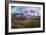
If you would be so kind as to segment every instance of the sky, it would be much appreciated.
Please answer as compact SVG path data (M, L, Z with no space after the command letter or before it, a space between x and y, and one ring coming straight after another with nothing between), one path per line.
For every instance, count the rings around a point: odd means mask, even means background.
M40 17L40 8L36 7L26 7L16 6L12 6L11 9L11 13L23 13L25 15L34 15L38 16L38 13Z
M12 12L10 13L21 13L24 8L24 7L15 6L16 7L12 6L14 7L11 7Z

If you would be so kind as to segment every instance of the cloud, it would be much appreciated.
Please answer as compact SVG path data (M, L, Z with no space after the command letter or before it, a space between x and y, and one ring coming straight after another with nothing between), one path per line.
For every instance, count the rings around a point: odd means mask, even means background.
M22 11L25 16L28 15L36 16L40 16L40 10L37 8L26 8Z
M11 8L13 14L14 13L21 13L24 8L25 7L14 6L16 7Z
M26 7L14 6L14 8L13 6L11 10L13 14L14 13L23 13L25 17L26 16L29 15L36 16L40 16L41 12L40 14L40 8L36 7Z

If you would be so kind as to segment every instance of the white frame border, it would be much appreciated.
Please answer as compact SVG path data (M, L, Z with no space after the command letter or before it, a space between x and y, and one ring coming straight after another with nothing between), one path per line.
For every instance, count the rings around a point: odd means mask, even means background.
M35 4L36 5L32 4L12 4L14 3L11 4L10 2L8 11L9 13L9 19L8 22L9 22L8 26L9 24L8 28L8 32L19 32L30 31L39 31L43 30L43 5L39 5ZM37 7L41 7L41 24L40 28L28 28L16 29L11 29L11 6L28 6Z

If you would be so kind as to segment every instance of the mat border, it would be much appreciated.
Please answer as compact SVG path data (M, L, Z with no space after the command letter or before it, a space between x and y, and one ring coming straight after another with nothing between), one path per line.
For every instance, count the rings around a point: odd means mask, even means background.
M12 34L19 34L30 33L36 33L45 32L45 3L43 2L32 2L20 1L10 1L6 0L5 3L5 35ZM23 32L18 32L14 33L16 32L8 33L8 6L9 2L11 2L15 3L15 2L27 4L40 4L41 5L42 3L43 7L43 30L41 31L35 31Z

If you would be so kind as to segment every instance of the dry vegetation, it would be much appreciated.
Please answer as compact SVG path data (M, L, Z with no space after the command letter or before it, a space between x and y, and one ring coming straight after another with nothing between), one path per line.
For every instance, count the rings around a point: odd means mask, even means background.
M40 18L36 19L37 18L29 20L28 20L22 17L17 18L19 17L15 17L11 19L13 20L12 21L11 28L15 29L13 28L31 28L40 27Z

